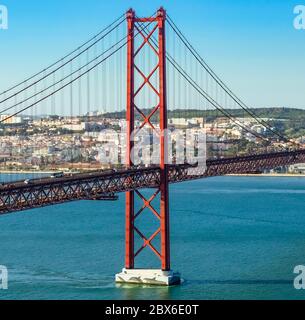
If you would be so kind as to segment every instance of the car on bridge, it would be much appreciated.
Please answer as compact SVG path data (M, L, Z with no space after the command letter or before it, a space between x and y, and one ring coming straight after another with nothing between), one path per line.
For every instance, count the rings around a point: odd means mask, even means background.
M64 177L64 173L63 172L59 172L57 173L52 173L50 177L53 179L57 178L61 178Z

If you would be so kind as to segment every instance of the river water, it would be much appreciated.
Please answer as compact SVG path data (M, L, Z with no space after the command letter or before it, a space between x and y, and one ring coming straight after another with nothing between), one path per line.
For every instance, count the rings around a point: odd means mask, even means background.
M0 217L0 265L5 265L9 272L9 290L0 290L0 299L305 299L305 291L295 290L293 284L294 275L293 270L296 265L305 264L305 178L263 177L219 177L190 182L171 186L171 239L172 269L180 271L184 280L182 285L170 288L155 287L119 286L114 285L114 274L122 269L124 262L124 196L120 194L120 200L116 202L83 201L32 210ZM156 218L146 209L137 221L148 236L156 229ZM157 267L158 262L151 252L143 250L137 261L139 267ZM149 190L143 193L148 196Z

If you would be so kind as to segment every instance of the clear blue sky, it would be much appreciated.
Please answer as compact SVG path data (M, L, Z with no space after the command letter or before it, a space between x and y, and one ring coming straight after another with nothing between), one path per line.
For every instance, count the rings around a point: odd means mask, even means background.
M32 0L0 0L0 4L7 5L9 12L9 31L0 30L0 91L37 71L73 49L108 24L130 7L134 8L138 15L151 15L160 5L164 6L172 17L205 59L234 91L251 106L283 106L305 108L305 30L296 31L293 27L293 7L298 4L305 4L305 0L187 0L152 0L148 1L132 0L46 0L42 1Z

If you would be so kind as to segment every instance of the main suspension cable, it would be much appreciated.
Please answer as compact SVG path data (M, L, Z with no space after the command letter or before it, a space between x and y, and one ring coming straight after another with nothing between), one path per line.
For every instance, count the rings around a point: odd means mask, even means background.
M235 102L247 113L259 123L276 135L277 137L286 142L290 142L294 144L299 145L298 143L294 141L289 139L273 128L269 123L264 120L257 117L255 113L243 102L235 95L232 91L216 74L209 66L194 48L191 44L176 25L172 19L167 15L167 20L169 24L173 30L195 58L200 64L212 77L216 82Z
M104 55L116 46L118 45L126 39L126 36L117 41L113 46L112 46L107 49L94 58L89 61L85 64L80 67L71 73L62 78L49 86L34 94L26 99L23 100L10 106L5 109L1 110L0 113L4 113L21 104L28 101L42 93L48 90L54 86L60 83L69 78L80 71L85 68Z
M33 79L53 67L67 58L72 55L79 50L98 37L110 28L124 17L125 17L125 14L123 14L115 20L110 24L94 36L92 37L87 41L60 59L35 74L19 83L11 87L0 93L0 96L9 92L15 89L25 83Z
M35 85L47 78L68 64L73 61L100 41L102 40L108 35L122 24L125 20L124 18L123 20L118 23L105 34L103 34L100 38L96 40L91 44L87 47L85 48L76 55L70 59L65 62L61 65L55 69L51 71L29 85L27 85L22 89L13 94L9 95L11 96L6 97L0 101L0 104L5 102L16 96ZM27 81L23 82L26 83Z
M27 110L31 108L37 104L43 101L52 96L63 89L72 84L77 80L87 74L105 61L107 60L124 47L125 47L130 40L127 40L126 42L121 45L106 57L82 73L78 75L78 76L67 83L63 85L46 96L42 98L37 101L7 117L6 118L1 120L0 123L2 123ZM141 32L142 31L149 27L149 25L153 22L150 22L138 32L133 36L133 39L137 37ZM113 45L110 49L112 49L116 47L122 40L120 40L120 41ZM128 35L124 37L128 39ZM156 14L155 13L151 16L151 17Z

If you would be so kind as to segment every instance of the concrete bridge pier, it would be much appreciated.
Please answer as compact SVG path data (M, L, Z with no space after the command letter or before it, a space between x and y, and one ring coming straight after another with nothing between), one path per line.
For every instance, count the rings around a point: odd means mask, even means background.
M180 274L172 271L172 270L168 271L164 271L160 269L128 269L124 268L121 273L115 275L115 279L116 283L135 284L153 285L164 286L169 286L178 285L181 283L181 279Z

